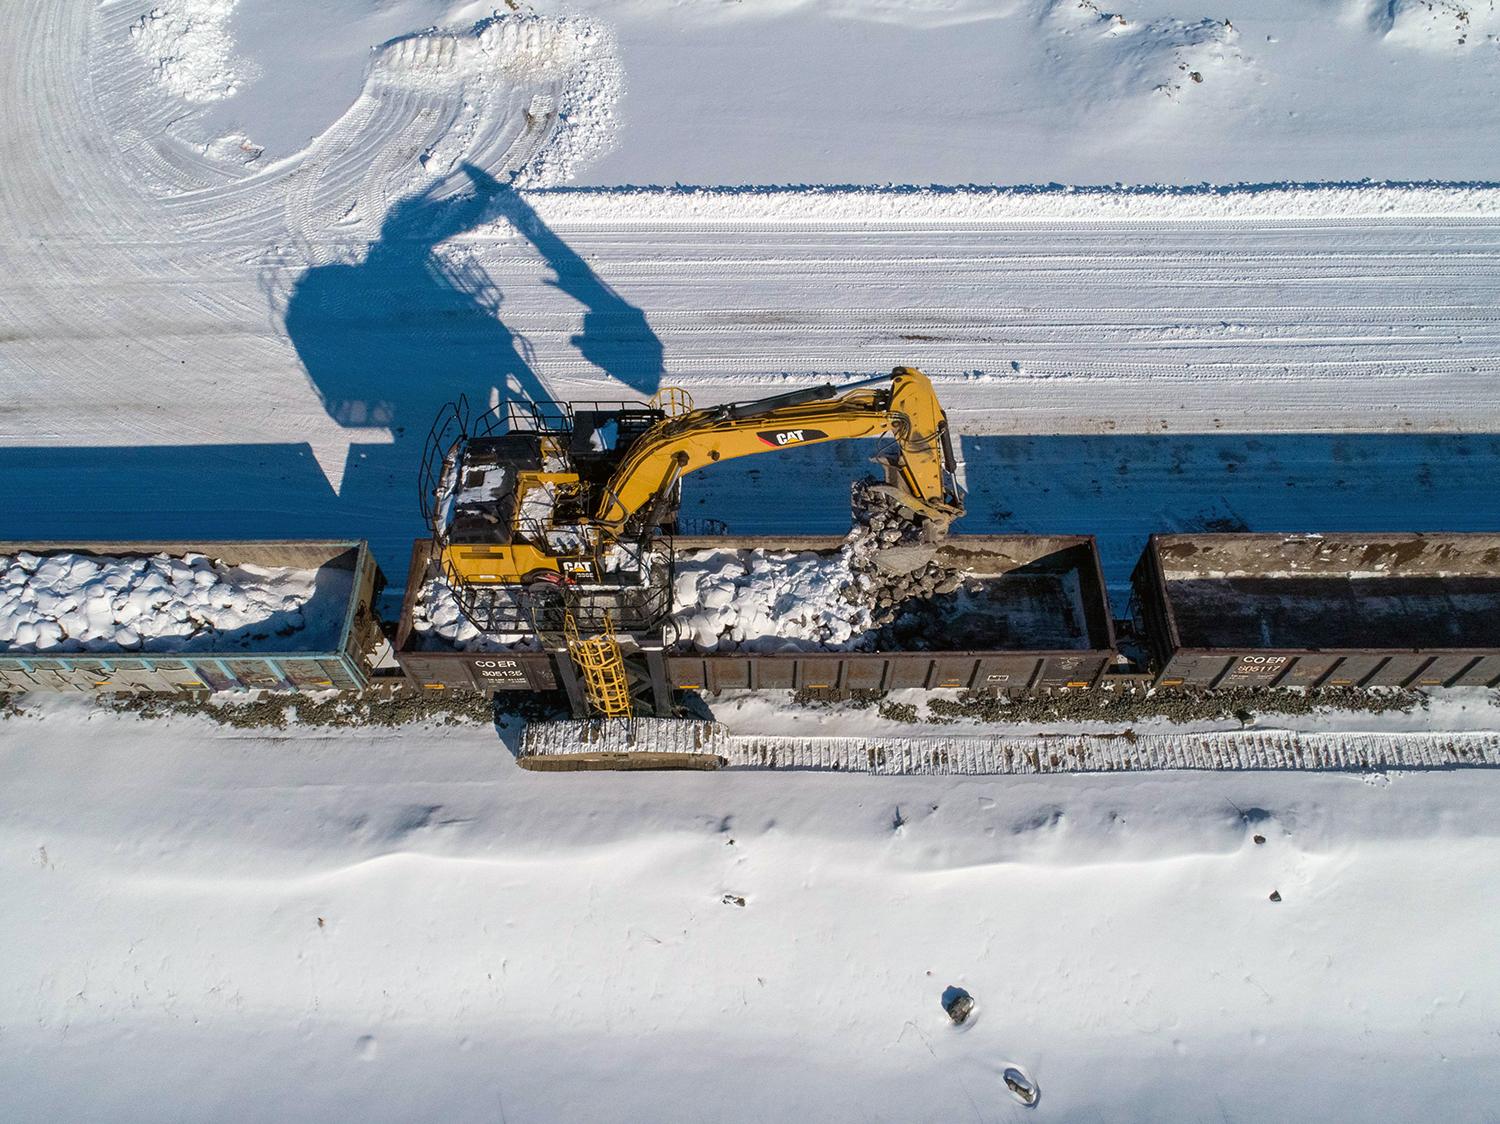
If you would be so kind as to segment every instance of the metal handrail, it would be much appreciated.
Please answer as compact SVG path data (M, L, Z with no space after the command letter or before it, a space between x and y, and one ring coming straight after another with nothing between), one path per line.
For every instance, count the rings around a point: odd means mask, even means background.
M458 399L445 405L435 417L425 441L418 474L419 506L425 522L438 534L435 522L438 507L437 492L445 470L449 453L457 442L467 437L469 406L466 396L460 395Z
M605 411L652 409L647 403L624 401L558 403L550 400L501 403L475 416L463 395L438 412L427 436L419 472L419 496L422 513L431 530L442 578L448 585L463 616L482 632L561 634L561 611L566 606L584 628L601 628L605 614L612 614L616 627L628 632L646 632L656 628L670 612L675 563L670 542L646 535L602 544L597 535L586 535L579 549L559 556L590 559L595 576L583 582L561 576L555 585L538 584L528 588L468 581L447 558L448 529L440 523L439 492L456 449L464 442L510 432L566 433L572 428L575 410L593 408ZM514 530L537 541L568 529L540 519L518 520ZM626 550L626 566L609 571L603 569L605 550Z
M583 581L561 579L557 582L526 587L469 581L439 552L441 576L448 585L463 616L483 633L532 633L540 637L561 634L562 613L570 610L585 628L601 628L604 614L611 614L618 630L640 634L654 630L669 616L675 572L675 553L669 539L662 538L623 545L636 553L631 567L599 573L599 577Z

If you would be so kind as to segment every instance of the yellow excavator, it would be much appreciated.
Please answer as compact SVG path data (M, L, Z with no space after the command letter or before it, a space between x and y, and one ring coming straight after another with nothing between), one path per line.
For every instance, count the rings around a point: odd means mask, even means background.
M472 424L458 403L435 426L429 441L424 501L445 576L460 593L460 603L481 628L503 628L492 610L504 600L495 593L547 584L612 589L621 594L643 587L656 591L652 576L657 532L674 527L683 475L725 460L830 441L889 436L894 444L876 459L886 473L881 492L914 511L926 537L936 540L964 510L947 420L928 378L915 368L897 367L891 375L842 386L828 384L753 401L693 409L684 392L666 389L651 403L551 403L491 412ZM666 611L655 595L615 609L617 623Z

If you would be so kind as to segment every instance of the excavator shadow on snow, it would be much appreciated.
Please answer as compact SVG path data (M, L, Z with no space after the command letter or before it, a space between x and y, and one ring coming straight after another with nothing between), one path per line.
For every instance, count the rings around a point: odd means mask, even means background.
M287 433L285 443L0 449L0 465L17 484L0 499L0 518L10 539L112 539L365 538L396 591L401 588L413 539L424 533L416 492L423 442L440 407L459 397L520 404L553 397L524 336L506 321L506 287L462 251L441 252L443 244L487 222L508 221L552 270L559 317L582 314L581 329L569 339L582 356L621 386L621 398L652 396L661 384L663 348L642 310L618 295L514 190L471 165L461 169L471 189L456 198L440 198L441 184L397 202L388 212L377 239L356 259L309 267L288 290L266 293L328 415L350 430L388 429L390 442L361 442L354 432L339 486L329 482L304 434Z
M284 326L329 416L343 426L388 428L393 443L350 446L341 499L354 509L405 511L411 537L422 533L414 495L424 437L441 408L462 396L507 408L556 398L537 369L527 338L505 321L505 286L462 250L440 253L440 246L488 221L507 220L554 272L550 283L566 299L557 302L563 315L582 305L582 328L569 341L585 359L623 387L622 396L650 397L660 387L664 348L641 310L622 298L540 218L519 193L469 163L461 167L473 190L457 199L438 199L436 186L393 205L363 261L316 266L304 273L287 301ZM405 559L379 555L386 572L399 575Z
M458 199L438 199L435 187L396 203L386 217L379 237L361 261L311 267L297 282L286 304L284 327L329 415L342 426L385 426L405 435L427 427L442 405L464 394L479 400L491 389L501 405L550 399L554 396L536 369L530 344L504 320L504 287L469 255L438 252L438 247L492 219L506 219L554 271L553 287L583 307L582 330L569 339L584 358L637 396L649 397L660 387L664 350L642 311L619 296L545 223L517 192L470 164L461 167L474 189Z

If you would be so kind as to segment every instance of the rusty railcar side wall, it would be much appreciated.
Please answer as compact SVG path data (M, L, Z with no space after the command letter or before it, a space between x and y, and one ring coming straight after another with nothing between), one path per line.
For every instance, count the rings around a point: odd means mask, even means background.
M448 689L497 691L502 690L539 691L556 689L558 682L552 655L546 652L469 653L465 652L398 652L396 658L413 686L429 689Z
M423 648L413 624L413 612L420 589L432 571L434 554L431 540L421 539L413 544L401 617L395 637L395 658L413 686L435 690L447 689L499 691L542 691L558 688L558 680L553 655L543 651L467 651L449 648Z
M936 652L844 652L759 654L746 652L703 655L671 655L668 659L670 679L676 689L716 692L728 689L761 690L872 690L968 688L1010 693L1095 687L1114 656L1111 652L1070 651L1050 653Z
M1181 646L1172 617L1153 537L1133 570L1131 581L1132 586L1131 611L1138 639L1144 643L1146 656L1154 669L1164 669Z
M369 684L369 652L379 633L373 605L382 578L364 541L288 541L204 542L111 540L82 542L0 542L0 554L68 552L108 556L201 554L235 564L247 563L269 567L311 568L326 565L347 565L355 574L336 647L326 651L288 652L141 652L98 650L85 653L40 653L13 651L0 653L0 690L89 693L124 692L168 693L211 690L263 689L304 691L361 689Z
M1294 576L1337 577L1368 572L1358 569L1382 561L1391 577L1411 576L1434 581L1471 576L1489 579L1500 573L1500 536L1479 534L1428 535L1153 535L1132 576L1134 599L1156 669L1155 683L1162 687L1216 688L1427 687L1500 685L1500 634L1492 647L1444 647L1402 642L1422 635L1383 634L1380 643L1369 647L1306 648L1184 645L1164 554L1187 560L1200 554L1256 560L1267 584L1288 577L1287 597L1295 597ZM1301 555L1293 566L1278 561L1277 546L1291 543ZM1410 576L1400 568L1404 563L1413 567Z
M24 692L31 691L91 693L124 692L171 693L188 691L264 689L302 691L363 689L369 681L364 661L349 653L332 653L319 657L260 656L228 660L200 656L169 658L156 654L149 658L25 658L0 657L0 691Z
M761 690L827 689L833 691L971 688L1007 693L1093 688L1115 658L1111 615L1094 540L1083 536L954 536L947 547L959 553L1006 543L1023 549L1023 562L1048 554L1064 555L1079 575L1089 648L1064 650L998 650L850 652L820 651L763 654L743 651L707 654L674 651L664 654L667 687L716 693L728 689ZM545 690L566 686L565 653L540 651L483 652L421 646L412 624L418 592L430 571L431 542L419 539L414 545L395 648L397 661L414 684L434 689ZM785 537L772 540L727 537L678 538L678 551L711 549L836 550L844 540L828 536Z
M786 654L733 653L691 656L671 655L666 659L670 685L677 690L793 690L798 689L867 690L970 688L1019 693L1044 690L1087 689L1096 686L1113 657L1111 653L1092 652L1026 653L877 653L837 652ZM397 658L412 684L430 689L549 690L560 686L555 660L558 654L543 651L486 653L450 651L398 652Z
M1257 687L1393 687L1416 688L1465 686L1500 687L1500 651L1474 651L1412 652L1379 650L1307 652L1286 651L1240 652L1223 650L1184 649L1174 653L1155 680L1158 686L1208 688Z

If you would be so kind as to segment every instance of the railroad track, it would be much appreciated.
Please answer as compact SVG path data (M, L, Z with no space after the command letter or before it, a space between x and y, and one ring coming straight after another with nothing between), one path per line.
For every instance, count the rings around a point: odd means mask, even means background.
M1010 775L1171 770L1376 770L1500 766L1500 732L1309 733L1249 730L1183 734L1016 736L949 734L896 737L807 737L737 734L714 722L661 719L533 723L523 732L520 753L522 767L543 770L714 768L795 769L897 775Z

